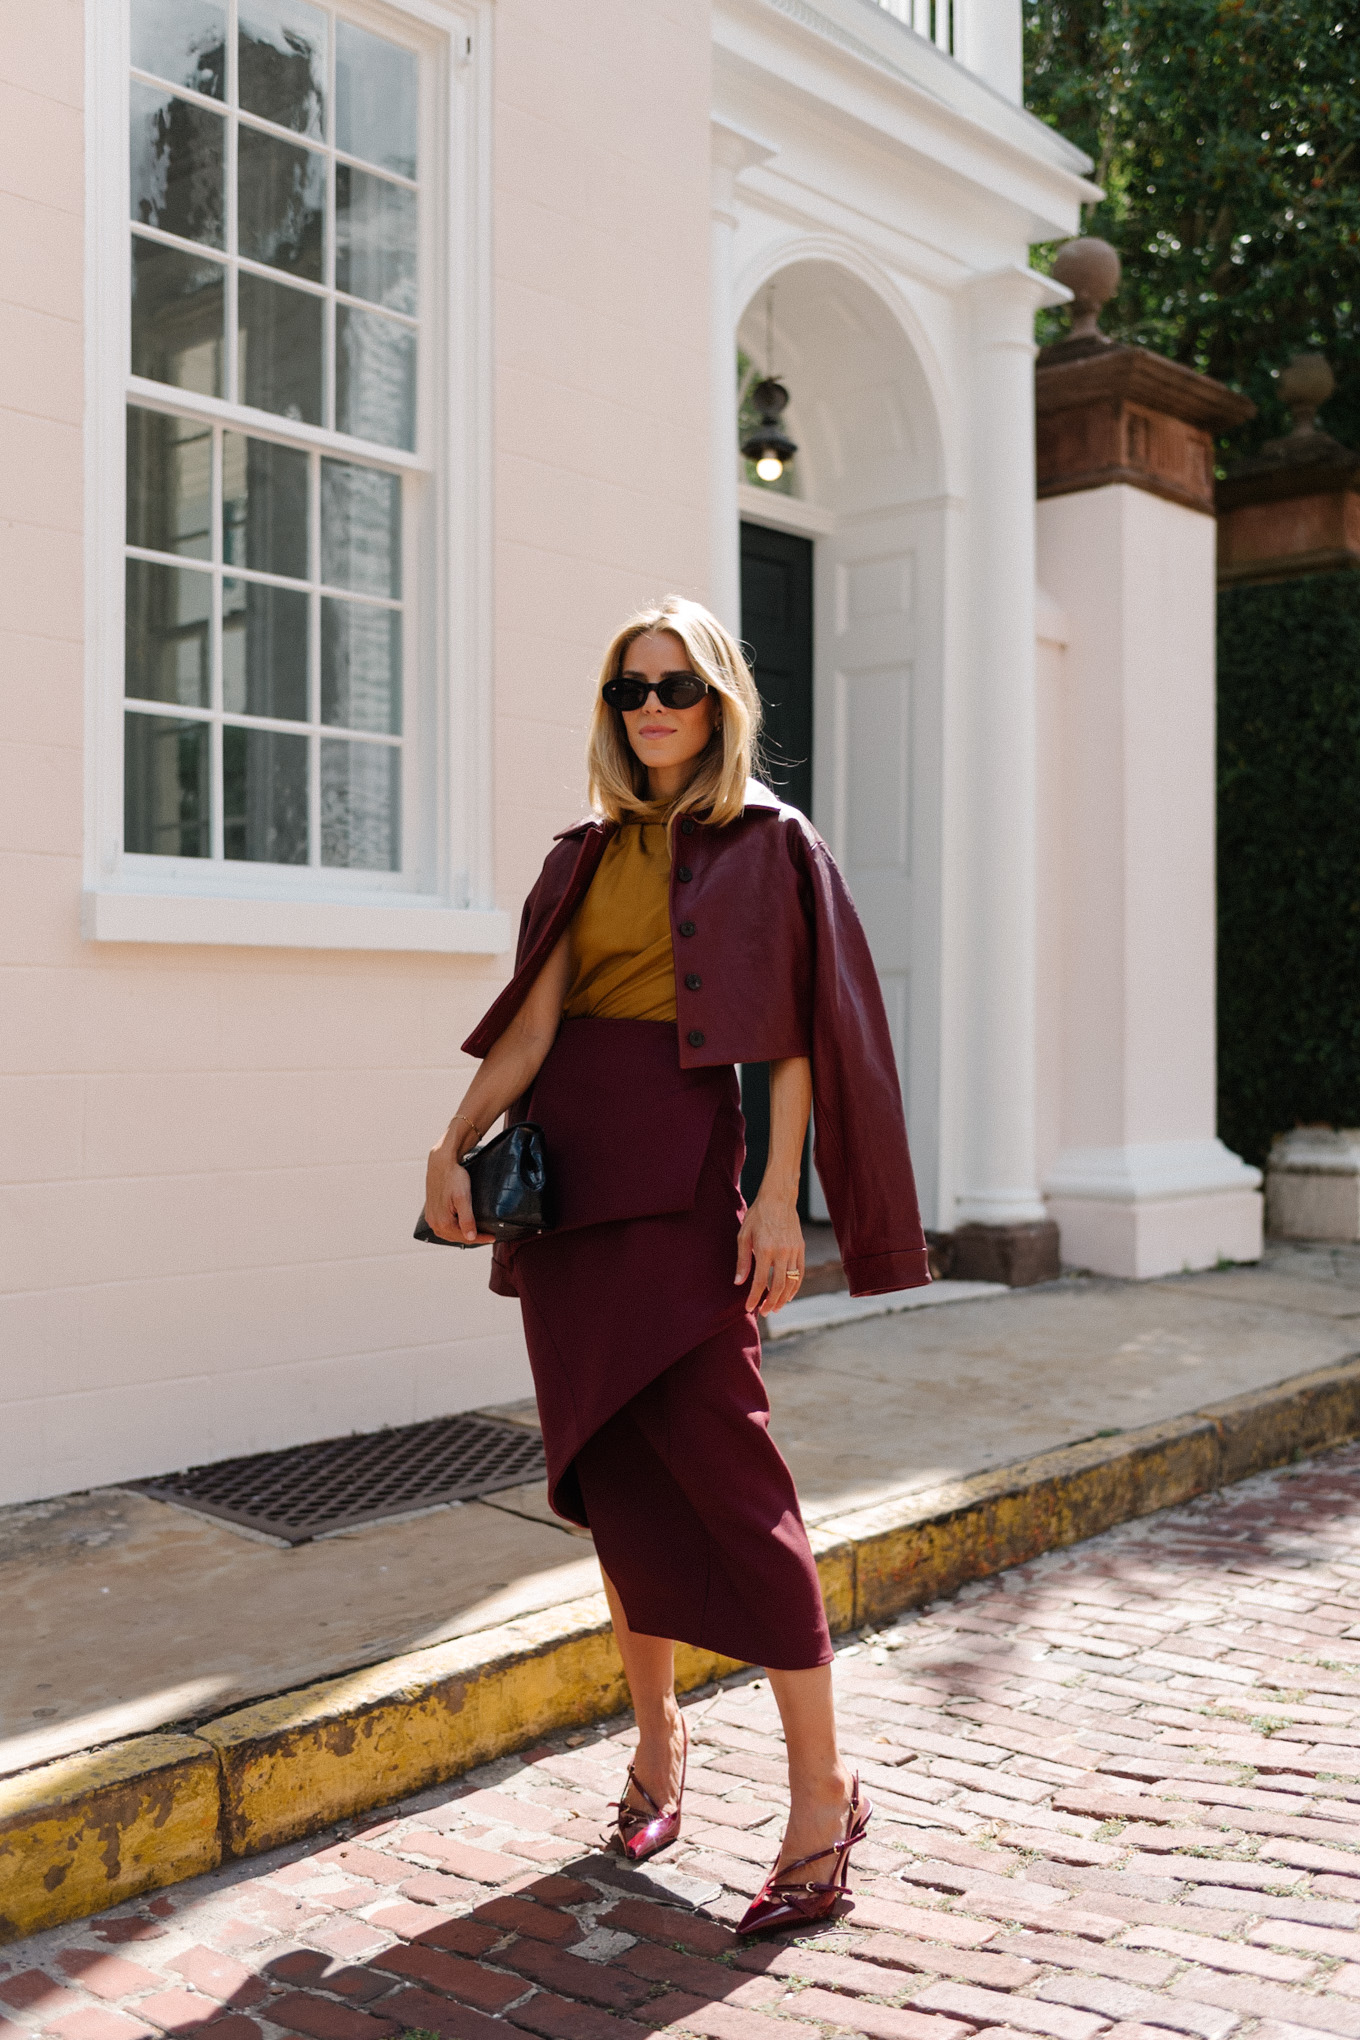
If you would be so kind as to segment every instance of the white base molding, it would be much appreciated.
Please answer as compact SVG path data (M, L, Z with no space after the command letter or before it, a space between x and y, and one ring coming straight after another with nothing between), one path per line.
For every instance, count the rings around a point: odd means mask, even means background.
M1244 1262L1260 1259L1263 1245L1263 1203L1260 1172L1241 1161L1217 1139L1064 1150L1044 1183L1049 1212L1060 1228L1063 1264L1126 1278L1139 1279L1215 1266L1221 1260Z
M239 895L160 893L111 888L86 890L82 902L82 933L86 941L396 951L499 955L510 951L514 937L512 918L504 911L453 908L431 899L393 894L373 900L298 900Z

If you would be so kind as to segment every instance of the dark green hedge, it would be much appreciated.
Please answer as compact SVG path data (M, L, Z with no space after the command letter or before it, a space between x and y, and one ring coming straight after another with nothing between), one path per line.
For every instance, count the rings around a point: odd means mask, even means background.
M1218 703L1218 927L1219 1133L1228 1146L1254 1163L1263 1164L1273 1135L1304 1122L1360 1126L1360 573L1330 573L1290 582L1225 590L1219 598Z

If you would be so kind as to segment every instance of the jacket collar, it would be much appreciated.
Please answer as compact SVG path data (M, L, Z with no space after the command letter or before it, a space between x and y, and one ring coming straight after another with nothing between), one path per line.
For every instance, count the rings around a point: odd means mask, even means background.
M761 782L754 778L748 778L745 795L744 813L759 812L778 812L782 805L779 797Z
M779 812L782 804L777 795L755 778L747 778L743 814ZM592 815L586 817L555 835L554 841L582 840L593 832L612 833L616 825L599 816Z

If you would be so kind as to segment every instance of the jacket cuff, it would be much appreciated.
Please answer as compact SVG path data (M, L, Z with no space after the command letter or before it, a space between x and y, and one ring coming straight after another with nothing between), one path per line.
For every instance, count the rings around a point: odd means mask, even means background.
M493 1249L493 1254L489 1282L489 1287L492 1293L509 1298L518 1298L519 1293L515 1284L511 1269L504 1264L497 1249Z
M903 1250L882 1254L850 1257L843 1262L849 1291L852 1296L876 1295L924 1286L931 1282L927 1248Z

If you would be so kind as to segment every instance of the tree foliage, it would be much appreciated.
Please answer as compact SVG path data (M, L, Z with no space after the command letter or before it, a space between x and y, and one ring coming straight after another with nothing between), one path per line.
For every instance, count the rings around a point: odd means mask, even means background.
M1088 209L1084 230L1112 241L1124 263L1122 291L1103 317L1105 330L1203 370L1252 396L1262 415L1238 435L1232 450L1243 451L1289 424L1273 388L1273 373L1301 348L1325 352L1337 373L1338 391L1319 421L1348 444L1360 446L1360 0L1024 0L1027 98L1031 110L1091 154L1106 199Z

